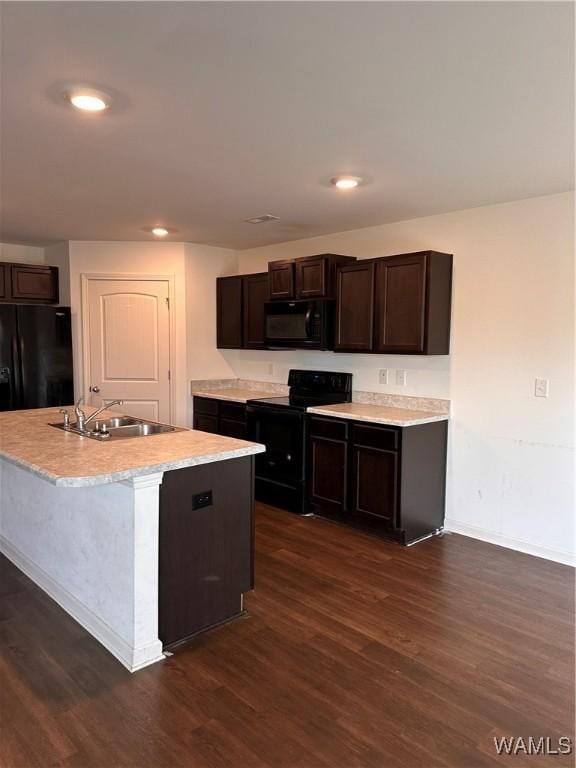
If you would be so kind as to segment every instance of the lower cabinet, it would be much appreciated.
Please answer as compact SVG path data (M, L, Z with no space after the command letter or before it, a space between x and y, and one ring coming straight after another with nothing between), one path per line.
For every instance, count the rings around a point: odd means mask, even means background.
M193 397L193 428L198 430L222 435L239 439L246 439L246 407L243 403L200 397Z
M310 416L308 453L309 469L309 500L316 513L360 528L392 537L404 544L408 544L441 528L444 522L447 431L447 421L407 427L389 427L322 417Z
M165 647L176 645L203 631L234 618L242 613L242 595L253 588L254 525L253 516L253 457L246 457L232 460L166 472L160 487L159 546L159 636Z

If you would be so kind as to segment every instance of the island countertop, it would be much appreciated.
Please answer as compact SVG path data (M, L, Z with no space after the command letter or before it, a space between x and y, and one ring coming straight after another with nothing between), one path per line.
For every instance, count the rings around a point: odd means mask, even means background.
M114 483L145 475L262 453L266 448L262 445L242 440L191 430L102 442L54 428L49 424L61 422L62 418L58 408L0 412L0 458L34 473L56 486L80 487ZM108 411L108 415L120 415ZM94 409L86 408L87 413Z

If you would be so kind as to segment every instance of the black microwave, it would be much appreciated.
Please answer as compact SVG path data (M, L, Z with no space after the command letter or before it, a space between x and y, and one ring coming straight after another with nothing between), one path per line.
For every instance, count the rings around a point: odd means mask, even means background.
M270 301L265 303L265 342L268 347L277 348L301 348L327 350L332 348L333 323L335 304L334 299L320 299L322 300L280 301Z

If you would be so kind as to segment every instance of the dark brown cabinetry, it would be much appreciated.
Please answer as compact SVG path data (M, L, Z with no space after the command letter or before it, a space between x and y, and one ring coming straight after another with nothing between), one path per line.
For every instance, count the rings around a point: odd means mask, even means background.
M243 276L231 276L217 279L217 348L230 349L242 348L242 318L243 296Z
M265 348L264 339L264 305L268 298L268 273L259 273L250 275L217 278L217 347L221 349L260 349Z
M375 315L376 319L375 340L375 351L379 353L398 354L449 354L452 259L451 255L435 252L420 252L379 260L377 264Z
M58 303L59 296L58 285L58 268L40 265L5 263L0 265L0 300L15 303L43 304Z
M294 274L295 270L294 261L277 261L269 263L268 268L269 298L273 300L277 299L284 300L294 299L295 295L295 281Z
M166 472L160 490L159 539L159 636L166 647L189 639L200 632L234 618L242 613L242 594L253 588L253 457L237 459Z
M338 268L337 287L337 328L335 350L373 352L384 354L449 354L451 294L452 255L428 251L370 260Z
M447 430L447 421L400 428L309 416L309 499L317 514L357 527L394 538L405 545L442 528L444 519Z
M373 351L374 329L374 308L375 262L369 261L359 261L352 264L340 267L337 272L336 303L337 308L335 342L334 347L335 351L362 352L369 352Z
M252 349L260 349L265 348L264 336L265 332L265 323L264 306L268 298L268 273L259 273L243 277L244 304L243 309L243 348Z
M193 428L198 430L222 435L239 439L246 439L246 406L242 403L195 396L193 400Z
M309 424L309 459L310 463L309 482L309 491L310 501L328 509L337 514L341 514L347 509L348 475L348 423L319 417L312 417Z
M330 332L326 348L340 352L443 355L449 354L450 338L452 255L431 251L424 251L395 256L357 261L354 257L332 254L322 254L293 260L270 262L268 273L220 278L217 287L217 308L218 348L265 349L265 303L269 298L273 300L301 301L327 298L336 300L336 319L334 333Z
M295 299L330 298L335 298L336 286L336 266L354 262L356 258L337 254L321 254L319 255L295 259Z

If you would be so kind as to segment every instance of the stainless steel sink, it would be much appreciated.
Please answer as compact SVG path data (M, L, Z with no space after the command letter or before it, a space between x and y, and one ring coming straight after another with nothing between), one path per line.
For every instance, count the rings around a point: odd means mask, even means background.
M141 422L109 427L110 438L136 437L177 431L175 427L156 423Z
M101 441L114 440L125 438L131 438L184 431L184 429L159 423L147 421L127 416L117 416L95 421L90 431L82 431L76 428L74 423L67 427L60 423L49 425L53 427L82 436Z

